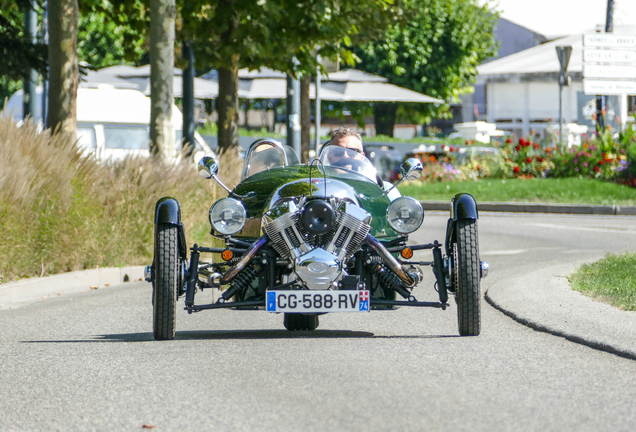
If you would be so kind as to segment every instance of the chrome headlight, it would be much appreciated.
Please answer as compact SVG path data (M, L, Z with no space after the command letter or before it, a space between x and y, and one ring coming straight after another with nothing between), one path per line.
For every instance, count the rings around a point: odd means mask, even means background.
M410 233L418 229L422 224L424 217L424 212L420 203L412 197L400 197L393 201L389 206L387 210L387 219L390 226L396 231L403 234Z
M223 235L229 235L234 234L242 230L246 222L246 210L240 201L232 198L225 198L216 202L210 209L210 223L215 231Z

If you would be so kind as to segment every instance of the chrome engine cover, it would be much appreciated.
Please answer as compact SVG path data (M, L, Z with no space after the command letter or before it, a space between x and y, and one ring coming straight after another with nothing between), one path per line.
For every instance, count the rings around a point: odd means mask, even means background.
M337 282L347 274L344 269L347 262L359 249L370 230L371 215L359 206L348 200L333 197L329 198L317 197L303 197L297 200L291 200L280 203L264 214L262 222L263 230L270 239L274 248L282 257L289 258L293 264L293 270L297 280L309 289L337 289ZM335 222L329 231L324 234L310 234L303 225L300 215L306 203L311 202L318 199L326 201L336 210Z

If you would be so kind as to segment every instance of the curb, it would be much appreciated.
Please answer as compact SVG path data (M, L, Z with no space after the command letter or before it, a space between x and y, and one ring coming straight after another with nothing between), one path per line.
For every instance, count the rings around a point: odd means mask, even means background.
M0 285L0 310L16 308L52 296L89 291L93 289L135 281L143 280L144 266L109 268L102 268L59 274L40 278L36 277Z
M636 215L636 206L604 205L548 204L540 203L535 204L531 203L511 203L489 202L478 202L478 210L489 212L510 212L533 213L583 214L592 215L607 215L630 216ZM430 201L420 201L424 210L435 211L441 210L447 212L450 208L450 202Z
M626 312L607 304L599 302L571 289L567 278L578 266L591 260L583 260L540 269L522 277L507 278L503 281L497 281L488 288L484 296L486 301L496 309L514 320L535 330L562 337L567 340L636 361L636 312Z

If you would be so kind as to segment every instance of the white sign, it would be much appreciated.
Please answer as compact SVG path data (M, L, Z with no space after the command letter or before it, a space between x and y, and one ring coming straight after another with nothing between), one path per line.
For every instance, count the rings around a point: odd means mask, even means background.
M590 95L618 95L625 94L636 95L636 81L599 80L583 79L583 89L585 94Z
M604 49L585 48L583 52L583 61L593 63L610 63L617 64L636 63L636 50L628 50L612 49L608 50Z
M583 45L586 47L611 48L636 48L636 35L624 35L612 33L592 33L592 34L583 34Z
M636 66L632 65L608 65L588 64L584 64L583 73L584 78L632 79L636 79Z

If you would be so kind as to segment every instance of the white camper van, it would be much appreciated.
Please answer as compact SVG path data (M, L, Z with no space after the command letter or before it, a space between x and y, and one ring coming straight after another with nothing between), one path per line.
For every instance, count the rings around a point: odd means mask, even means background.
M130 88L117 88L107 84L100 84L93 87L79 87L77 99L77 129L78 145L90 152L94 152L97 159L104 160L117 160L129 155L149 155L150 98L138 90ZM177 106L173 104L172 115L172 124L175 131L175 157L179 157L181 153L182 129L182 115ZM22 120L22 107L23 93L21 89L11 97L5 107L5 112L13 116L16 121ZM195 132L196 149L195 161L204 155L212 154L212 151L200 135ZM41 98L42 89L38 86L37 91L38 104L35 118L38 122L41 118Z

